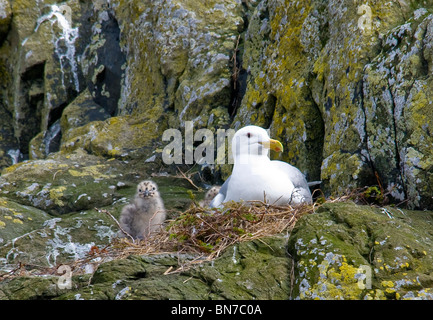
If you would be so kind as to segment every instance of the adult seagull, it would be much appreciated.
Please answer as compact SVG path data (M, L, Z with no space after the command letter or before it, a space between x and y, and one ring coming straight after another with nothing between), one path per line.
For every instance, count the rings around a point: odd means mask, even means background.
M232 142L232 152L234 160L234 164L231 176L225 181L216 197L211 202L210 207L219 207L223 203L230 201L250 201L257 200L261 201L266 200L269 204L282 205L287 204L312 203L312 196L308 184L304 176L299 169L285 162L276 160L270 160L269 155L269 149L279 152L283 152L283 146L279 141L271 139L265 129L257 126L247 126L238 130L233 137Z

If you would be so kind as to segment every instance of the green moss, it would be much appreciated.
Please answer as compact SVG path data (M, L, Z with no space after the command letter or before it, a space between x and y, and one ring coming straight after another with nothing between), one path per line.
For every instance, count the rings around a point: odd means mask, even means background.
M364 198L370 203L376 203L380 204L383 203L384 197L384 196L379 188L375 186L373 186L366 189L363 194Z
M160 123L155 126L155 120L141 120L131 116L121 116L110 118L104 121L97 121L91 122L84 126L69 130L68 138L62 142L61 151L64 153L69 153L80 148L84 149L93 154L110 158L119 158L134 157L134 152L139 152L141 157L145 157L142 152L150 156L156 139L159 140L162 135L160 131L166 128L164 123Z

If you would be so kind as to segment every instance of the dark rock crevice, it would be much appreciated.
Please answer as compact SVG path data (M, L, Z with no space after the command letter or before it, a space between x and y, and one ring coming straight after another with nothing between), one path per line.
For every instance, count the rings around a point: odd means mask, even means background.
M41 62L30 67L20 76L21 88L21 95L22 99L21 108L16 120L16 126L15 130L19 132L18 138L20 151L27 159L29 152L29 143L32 138L41 131L41 126L44 100L46 95L44 95L45 89L44 81L45 73L45 62Z
M86 58L91 62L96 58L97 64L90 63L87 72L91 78L87 80L87 85L92 95L95 102L104 108L106 112L113 116L117 114L118 108L118 103L121 91L121 80L123 76L123 69L126 58L120 47L120 30L119 25L113 13L109 11L105 11L106 15L106 19L101 22L100 32L99 37L102 44L93 43L94 48L90 47L89 54Z

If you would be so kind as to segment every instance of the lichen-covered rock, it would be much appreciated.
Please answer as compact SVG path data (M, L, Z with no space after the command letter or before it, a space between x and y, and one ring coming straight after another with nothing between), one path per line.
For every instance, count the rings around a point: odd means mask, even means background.
M145 114L152 116L157 111L161 116L161 109L168 113L167 117L172 128L183 126L185 121L195 120L198 126L214 126L227 125L229 120L228 107L230 102L231 80L230 60L235 47L239 28L243 27L242 6L238 1L226 0L211 2L174 1L137 1L119 2L113 5L121 27L123 48L127 53L127 65L119 109L120 113ZM218 115L213 112L221 113L224 108L224 114Z
M25 160L31 152L30 158L45 158L48 154L59 150L59 144L48 146L53 138L60 142L61 132L58 122L66 106L80 93L88 87L95 102L111 116L117 112L117 105L120 95L120 89L124 67L123 63L125 59L119 45L119 27L112 11L107 8L107 4L96 2L84 3L74 0L51 4L31 0L27 1L15 1L11 3L12 19L11 28L7 34L8 39L1 48L2 87L0 91L3 107L10 112L11 121L3 120L11 125L11 130L16 139L13 149L19 151ZM1 146L4 153L13 147ZM3 157L8 158L5 153Z
M433 16L425 9L418 9L406 23L396 27L384 35L383 44L384 50L370 63L366 65L363 83L366 132L369 154L384 183L388 186L388 190L393 197L400 201L408 200L412 207L430 207L433 203L431 186L433 182L432 170L433 160L430 146L433 142L429 129L433 124L431 120L433 115L431 109L432 98L430 94L432 79L428 75L429 69L432 62L429 52L429 39L433 39L432 27L433 23Z
M55 299L110 299L114 300L143 299L185 299L189 300L228 299L287 299L290 294L290 262L286 255L285 247L287 236L277 235L278 236L265 238L260 241L254 241L237 244L227 249L221 256L212 262L206 262L180 273L170 273L170 271L190 262L197 257L181 254L165 254L146 256L131 256L126 259L115 260L101 264L91 278L90 286L88 277L75 275L72 279L72 290L60 292ZM33 282L28 278L27 282L23 280L11 280L12 283L0 284L0 291L9 299L16 298L9 288L14 287L18 284L24 286L22 293L29 289L25 284ZM51 287L52 280L45 284ZM41 289L41 293L49 290L47 289Z
M85 150L92 154L108 158L116 158L125 159L132 158L136 159L140 158L144 161L152 156L158 147L162 145L161 136L165 125L149 119L138 118L133 116L126 115L124 116L111 117L103 121L94 121L80 127L70 129L65 137L61 146L62 153L69 153L75 150Z
M99 105L110 115L115 115L118 110L118 103L121 92L121 87L123 79L123 72L125 68L125 53L121 51L120 42L120 28L117 20L112 10L110 10L110 3L98 2L93 4L93 9L92 16L96 17L91 29L92 33L90 42L86 47L84 52L80 60L81 67L89 90L95 103Z
M432 238L431 233L433 222L433 214L429 212L403 211L399 209L359 206L352 203L329 203L324 205L314 214L305 216L298 221L290 237L288 248L295 261L294 298L301 299L433 299L433 292L431 288L433 267Z
M12 118L10 114L4 110L0 110L0 118L4 120L0 129L0 137L1 135L0 144L0 168L4 168L23 160L22 155L18 147L17 148L18 141L14 133L12 122Z
M274 300L287 300L290 296L290 280L291 260L287 255L286 251L287 235L276 235L271 237L266 237L259 241L243 242L232 246L225 250L224 254L212 264L204 264L192 270L190 273L202 280L209 285L212 292L209 298L216 299L221 298L231 300L243 299Z
M107 162L100 158L89 155L82 151L78 151L67 155L54 154L45 160L31 160L19 163L4 170L0 178L1 189L0 194L16 201L48 212L56 215L88 209L98 206L103 206L113 203L113 197L119 183L128 183L128 175L120 170L120 165L114 160Z
M0 198L0 246L13 239L19 237L36 229L41 227L46 220L50 219L49 215L42 211L32 207L22 205L5 198Z
M270 128L272 136L288 143L285 152L278 156L296 165L306 174L309 180L323 180L322 189L327 193L339 193L366 185L381 184L395 202L406 201L410 208L428 208L432 206L431 160L428 110L431 103L427 89L431 81L428 71L431 64L431 22L430 9L433 2L398 2L380 1L370 4L348 1L272 1L250 2L250 17L244 40L241 68L245 71L245 94L234 119L234 127L252 123Z
M380 183L390 194L392 199L397 202L406 201L410 208L431 208L431 187L419 182L426 181L430 186L431 154L424 146L428 143L429 135L423 134L429 126L429 120L420 120L421 114L427 115L430 103L425 88L431 80L426 75L430 57L423 55L424 50L429 47L423 39L430 19L428 12L431 2L405 4L401 2L378 2L361 8L361 4L351 1L335 2L330 0L326 15L329 28L329 37L314 65L314 75L312 93L320 107L325 127L323 158L321 174L325 190L340 193L347 189Z
M0 284L0 300L24 300L47 299L51 299L55 297L64 292L64 290L60 289L58 285L59 278L50 276L51 277L28 277L16 278L11 281L6 281Z
M196 128L238 127L245 124L254 124L270 128L272 136L283 141L287 146L279 158L291 162L303 171L309 180L323 180L322 187L326 194L343 192L348 189L379 183L395 202L406 201L410 208L430 208L432 188L429 117L432 50L431 1L415 2L376 1L373 5L353 1L248 1L222 0L200 3L182 0L160 1L121 1L111 4L101 1L82 2L73 0L47 5L35 0L3 1L4 21L8 27L7 40L1 43L0 54L2 139L0 143L0 166L4 167L27 158L40 159L60 149L67 153L79 148L103 157L150 157L161 145L161 136L166 128L183 128L186 121L193 121ZM65 120L82 119L74 124Z
M78 1L68 1L60 5L54 4L46 5L37 1L11 1L12 13L12 21L8 39L2 48L2 59L5 64L8 77L2 79L5 85L2 89L3 105L12 115L13 132L18 141L16 147L26 158L29 152L28 147L29 141L39 133L50 129L54 122L59 119L63 109L75 96L82 88L81 83L82 79L78 64L77 56L80 50L80 43L87 41L86 37L79 37L80 24L86 25L87 20L82 18L81 6Z
M214 261L198 263L196 256L180 253L133 256L101 263L96 270L90 260L85 269L86 273L72 274L72 285L70 289L57 290L52 284L58 284L59 276L49 276L45 282L39 282L36 291L30 288L40 276L17 277L0 283L0 298L15 299L21 297L67 299L386 299L432 299L432 231L433 213L356 205L351 202L325 203L314 213L301 217L290 235L280 234L252 241L237 243L227 248ZM113 230L96 211L87 211L79 215L48 220L41 229L0 247L0 252L10 258L14 256L25 262L30 261L37 265L55 266L82 257L95 245L100 246L112 236ZM30 241L39 249L32 253L30 249ZM172 272L180 266L184 267L182 272ZM41 242L44 237L52 240ZM20 291L12 290L20 285ZM24 248L23 253L16 248ZM93 234L85 229L93 230ZM23 245L27 242L29 247Z
M0 3L0 42L1 44L6 37L6 36L9 30L10 25L12 18L12 12L10 4L8 0L1 0Z
M110 118L110 114L105 111L101 106L95 103L88 89L86 89L73 101L64 109L61 117L60 124L62 135L62 144L64 145L71 140L73 141L79 139L75 135L78 130L76 129L95 121L103 121Z
M8 227L8 237L0 245L0 270L7 270L16 266L18 262L30 266L37 266L38 268L53 267L63 264L72 262L87 256L93 247L103 248L116 236L118 229L112 220L106 215L93 209L59 218L50 217L46 214L38 214L33 221L23 221L21 228L15 227ZM122 205L127 201L123 200L110 210L118 217ZM24 210L23 217L28 216Z

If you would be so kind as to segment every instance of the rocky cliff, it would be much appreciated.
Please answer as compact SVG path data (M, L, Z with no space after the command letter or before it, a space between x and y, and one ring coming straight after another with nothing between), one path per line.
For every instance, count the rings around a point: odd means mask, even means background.
M204 292L227 298L338 298L421 297L431 285L431 269L423 265L431 256L431 216L422 210L433 210L432 85L433 1L287 1L258 1L220 0L200 2L185 0L127 1L71 1L0 0L0 168L0 251L3 270L11 270L17 262L33 265L52 266L83 257L93 246L105 246L117 231L113 221L93 209L97 207L107 208L117 217L122 206L130 200L137 180L150 177L157 179L163 196L173 214L189 206L191 194L199 197L207 184L221 182L231 170L230 164L195 166L190 180L179 178L178 168L162 163L163 134L166 129L178 129L183 133L191 120L195 131L205 127L216 133L217 129L236 129L249 123L270 129L271 136L280 140L286 148L282 154L272 156L289 162L301 169L309 180L322 180L321 188L327 198L374 185L380 194L380 204L390 204L413 210L415 226L403 216L407 237L424 240L389 245L383 259L374 254L391 230L397 220L376 221L382 212L366 208L341 207L338 214L324 210L330 220L324 224L320 215L311 215L300 221L287 243L277 245L288 246L292 261L281 251L271 254L269 265L277 264L275 278L278 285L271 284L267 295L240 285L256 275L244 275L241 282L225 287L217 280L232 276L217 268L222 275L186 274L205 283L194 297L209 298ZM311 256L325 248L309 248L316 235L306 240L299 236L315 226L332 225L338 241L315 259ZM346 280L353 286L359 265L369 265L374 271L373 291L346 290L335 292ZM160 257L151 261L142 257L126 260L125 264L140 265L144 270L171 265L170 258ZM358 236L348 229L353 210L362 212ZM296 287L288 286L286 273L293 260ZM8 288L0 290L0 297L19 298ZM106 279L94 277L94 285L111 286ZM421 234L411 235L419 226L428 226ZM257 250L257 242L242 245ZM119 292L114 290L104 297L114 298ZM325 263L333 273L322 274ZM345 252L351 243L356 253ZM178 290L178 297L193 297ZM55 297L61 293L40 293ZM364 247L354 246L361 239Z

